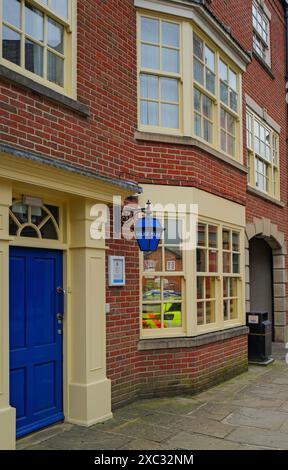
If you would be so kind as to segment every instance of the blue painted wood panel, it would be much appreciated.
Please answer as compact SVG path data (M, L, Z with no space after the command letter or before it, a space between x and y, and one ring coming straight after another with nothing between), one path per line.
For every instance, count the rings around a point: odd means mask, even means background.
M63 366L62 349L63 325L58 323L57 313L63 314L63 296L57 292L57 287L63 285L63 268L62 251L10 247L10 403L16 410L17 437L21 436L63 419L63 397L62 370Z

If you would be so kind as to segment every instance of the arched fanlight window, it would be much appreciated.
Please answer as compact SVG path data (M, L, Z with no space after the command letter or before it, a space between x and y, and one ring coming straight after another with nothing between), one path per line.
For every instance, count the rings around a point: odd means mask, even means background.
M36 238L41 239L60 240L59 217L59 207L48 205L36 206L32 206L24 203L20 200L15 200L9 210L9 231L10 235L14 236Z

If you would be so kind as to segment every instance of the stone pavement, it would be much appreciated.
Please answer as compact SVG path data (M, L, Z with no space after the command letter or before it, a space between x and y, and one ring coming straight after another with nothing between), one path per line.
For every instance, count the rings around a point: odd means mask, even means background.
M284 360L277 360L274 364L267 367L255 366L249 367L249 371L237 377L196 396L182 396L171 398L140 400L115 411L113 420L87 428L64 423L48 428L18 441L18 449L41 450L67 450L71 449L94 450L170 450L175 449L204 450L209 449L213 450L288 449L288 366Z

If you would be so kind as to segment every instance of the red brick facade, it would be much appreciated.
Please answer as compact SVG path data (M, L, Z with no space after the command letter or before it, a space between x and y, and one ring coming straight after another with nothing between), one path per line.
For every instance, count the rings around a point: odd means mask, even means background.
M287 234L287 210L260 197L247 193L247 174L195 146L138 141L134 137L137 126L137 64L136 41L136 11L133 0L78 0L77 99L90 107L90 117L84 117L40 95L5 80L0 80L0 139L4 143L95 171L101 175L142 183L195 187L246 206L248 221L263 217L268 218ZM247 335L196 347L142 351L138 350L140 324L139 315L139 251L135 243L114 240L109 243L109 254L125 255L126 259L126 287L107 289L107 302L110 306L110 312L107 316L107 373L112 382L113 404L118 406L138 396L149 397L153 395L182 392L196 392L244 370L247 366ZM287 204L287 110L285 100L285 26L283 5L280 1L264 0L271 12L272 76L254 56L243 78L243 129L244 161L246 165L245 94L251 96L281 127L280 143L281 201ZM210 7L220 21L231 28L232 34L246 50L252 51L252 23L251 16L252 0L214 0Z

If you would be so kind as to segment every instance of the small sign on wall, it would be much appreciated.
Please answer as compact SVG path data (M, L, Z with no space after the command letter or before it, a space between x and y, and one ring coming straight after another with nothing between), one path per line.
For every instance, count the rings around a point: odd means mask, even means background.
M115 286L124 286L125 284L125 257L123 256L109 256L108 259L108 271L109 285L110 287Z

